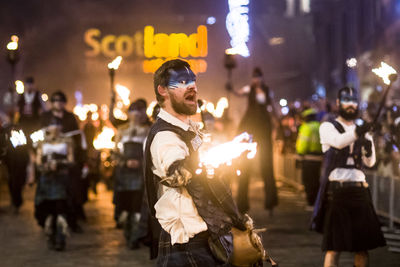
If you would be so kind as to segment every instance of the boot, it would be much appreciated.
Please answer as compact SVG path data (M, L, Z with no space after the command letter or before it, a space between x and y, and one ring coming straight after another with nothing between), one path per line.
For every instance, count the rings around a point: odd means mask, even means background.
M130 217L130 223L129 227L130 229L130 233L128 241L128 246L131 250L135 250L140 248L140 244L139 246L141 236L139 232L139 228L140 214L138 213L132 213Z
M66 243L66 237L68 233L68 225L66 220L62 215L58 215L57 218L56 232L55 239L55 249L58 251L62 251L65 249Z
M44 230L45 233L47 237L47 243L48 249L53 250L55 249L55 234L53 221L53 217L52 215L48 215L45 221Z

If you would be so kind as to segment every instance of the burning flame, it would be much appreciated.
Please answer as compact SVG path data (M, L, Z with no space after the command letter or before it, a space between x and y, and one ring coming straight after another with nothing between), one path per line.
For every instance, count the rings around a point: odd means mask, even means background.
M217 103L216 107L213 114L215 116L213 117L221 118L223 116L225 109L229 107L228 99L226 97L221 97Z
M213 103L212 102L208 102L205 107L205 108L209 113L213 114L215 109L215 107Z
M94 122L95 121L99 119L99 113L95 112L93 113L92 114L91 118Z
M111 69L117 70L118 69L120 64L122 60L122 57L121 56L117 56L112 62L108 64L108 68Z
M219 99L216 105L209 101L203 100L203 104L200 109L200 110L209 112L210 113L215 117L217 118L221 118L223 115L225 111L229 106L229 103L227 98L225 97L223 97Z
M247 158L249 159L254 158L257 151L257 143L251 141L251 136L246 132L245 132L235 137L232 141L220 144L216 146L212 147L203 153L200 153L200 162L199 167L205 166L208 170L217 168L221 165L226 164L231 164L232 160L239 157L244 153L247 152Z
M115 142L111 140L113 138L115 134L113 129L108 127L103 127L102 132L97 135L93 142L93 146L98 150L105 149L114 149L115 147Z
M17 50L18 48L18 40L19 40L18 36L14 35L12 35L11 38L11 43L10 41L7 45L7 49L10 50Z
M44 102L48 101L48 95L44 93L44 94L41 95L41 97Z
M113 114L116 119L123 120L127 120L128 118L127 114L123 112L120 108L114 108L113 110Z
M22 130L17 131L13 130L12 129L10 140L14 148L17 148L15 147L27 144L27 141L25 135Z
M105 104L101 105L101 107L100 116L102 120L107 120L109 116L109 109L107 105Z
M152 101L147 108L146 113L148 116L149 117L151 117L153 113L154 109L157 104L157 101Z
M73 113L78 116L78 118L82 121L86 120L87 118L87 114L89 110L88 105L83 105L85 106L80 105L76 105L73 110Z
M129 98L131 91L126 87L122 85L118 84L116 86L116 90L118 95L121 99L122 100L124 105L127 106L131 103L130 102Z
M23 94L24 92L24 83L22 81L18 80L16 81L15 82L16 88L16 92L19 94Z
M95 104L93 103L88 105L88 109L93 113L97 112L98 110L98 106Z
M33 143L36 143L40 141L43 141L45 137L45 133L43 129L36 131L31 134L30 137Z
M378 76L383 79L383 82L387 85L389 85L391 81L390 81L389 77L391 74L395 74L397 73L395 69L389 65L384 62L381 62L381 66L378 68L372 69L372 73L373 72Z

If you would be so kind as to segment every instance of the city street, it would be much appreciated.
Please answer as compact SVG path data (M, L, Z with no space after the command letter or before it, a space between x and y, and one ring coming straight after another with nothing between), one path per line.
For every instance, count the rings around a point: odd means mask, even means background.
M88 218L86 223L82 223L85 232L81 234L72 234L68 241L66 251L62 252L49 251L46 246L46 239L44 234L33 218L33 199L34 188L27 187L25 191L26 200L19 215L13 215L8 206L8 193L3 182L0 198L0 266L139 266L154 266L153 262L148 259L148 250L145 246L136 251L131 251L126 248L121 231L116 229L112 216L113 208L111 201L112 193L106 191L103 185L99 185L99 193L97 197L91 194L89 203L85 206ZM262 209L263 197L262 182L255 180L250 191L252 205L250 214L255 221L258 227L267 227L267 232L263 235L265 245L271 254L282 267L307 266L322 266L323 255L319 247L322 236L307 230L307 224L311 213L305 210L305 203L301 194L280 183L279 190L280 203L272 218ZM400 254L389 253L386 248L381 248L370 252L371 266L399 266ZM341 259L341 266L352 266L352 255L345 253Z

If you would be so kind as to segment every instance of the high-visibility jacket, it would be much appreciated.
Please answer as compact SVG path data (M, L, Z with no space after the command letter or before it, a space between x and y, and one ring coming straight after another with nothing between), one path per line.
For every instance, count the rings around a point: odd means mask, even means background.
M322 147L320 143L320 139L319 132L320 123L317 121L312 121L308 122L303 122L300 126L296 143L296 152L301 155L314 154L322 154Z

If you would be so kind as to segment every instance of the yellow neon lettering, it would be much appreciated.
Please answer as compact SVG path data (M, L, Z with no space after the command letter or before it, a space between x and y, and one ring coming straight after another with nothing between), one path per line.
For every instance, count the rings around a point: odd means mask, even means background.
M186 35L182 33L175 34L177 33L174 33L169 36L169 48L168 55L171 57L177 57L179 56L184 57L188 57L189 55L188 39L187 35Z
M101 46L103 54L108 57L114 57L116 56L116 52L115 51L110 49L110 44L115 42L116 38L116 36L114 35L107 35L102 39Z
M152 58L154 55L154 27L150 26L146 26L144 29L144 53L145 57L150 58Z
M208 54L208 39L207 30L206 26L202 25L199 25L197 29L198 32L197 37L198 45L198 49L199 57L206 57Z
M169 36L168 35L163 33L159 33L154 35L154 56L157 57L168 57Z
M133 37L135 45L135 51L137 56L142 56L144 55L143 46L143 34L139 31L135 33Z
M91 57L97 56L100 52L101 50L100 46L100 42L94 38L101 35L101 33L99 29L92 28L92 29L87 30L84 35L84 40L86 44L92 48L92 50L86 51L85 50L85 55Z
M131 55L131 54L133 50L133 41L131 37L127 35L120 35L116 40L115 45L115 49L118 55L120 55L124 57Z

